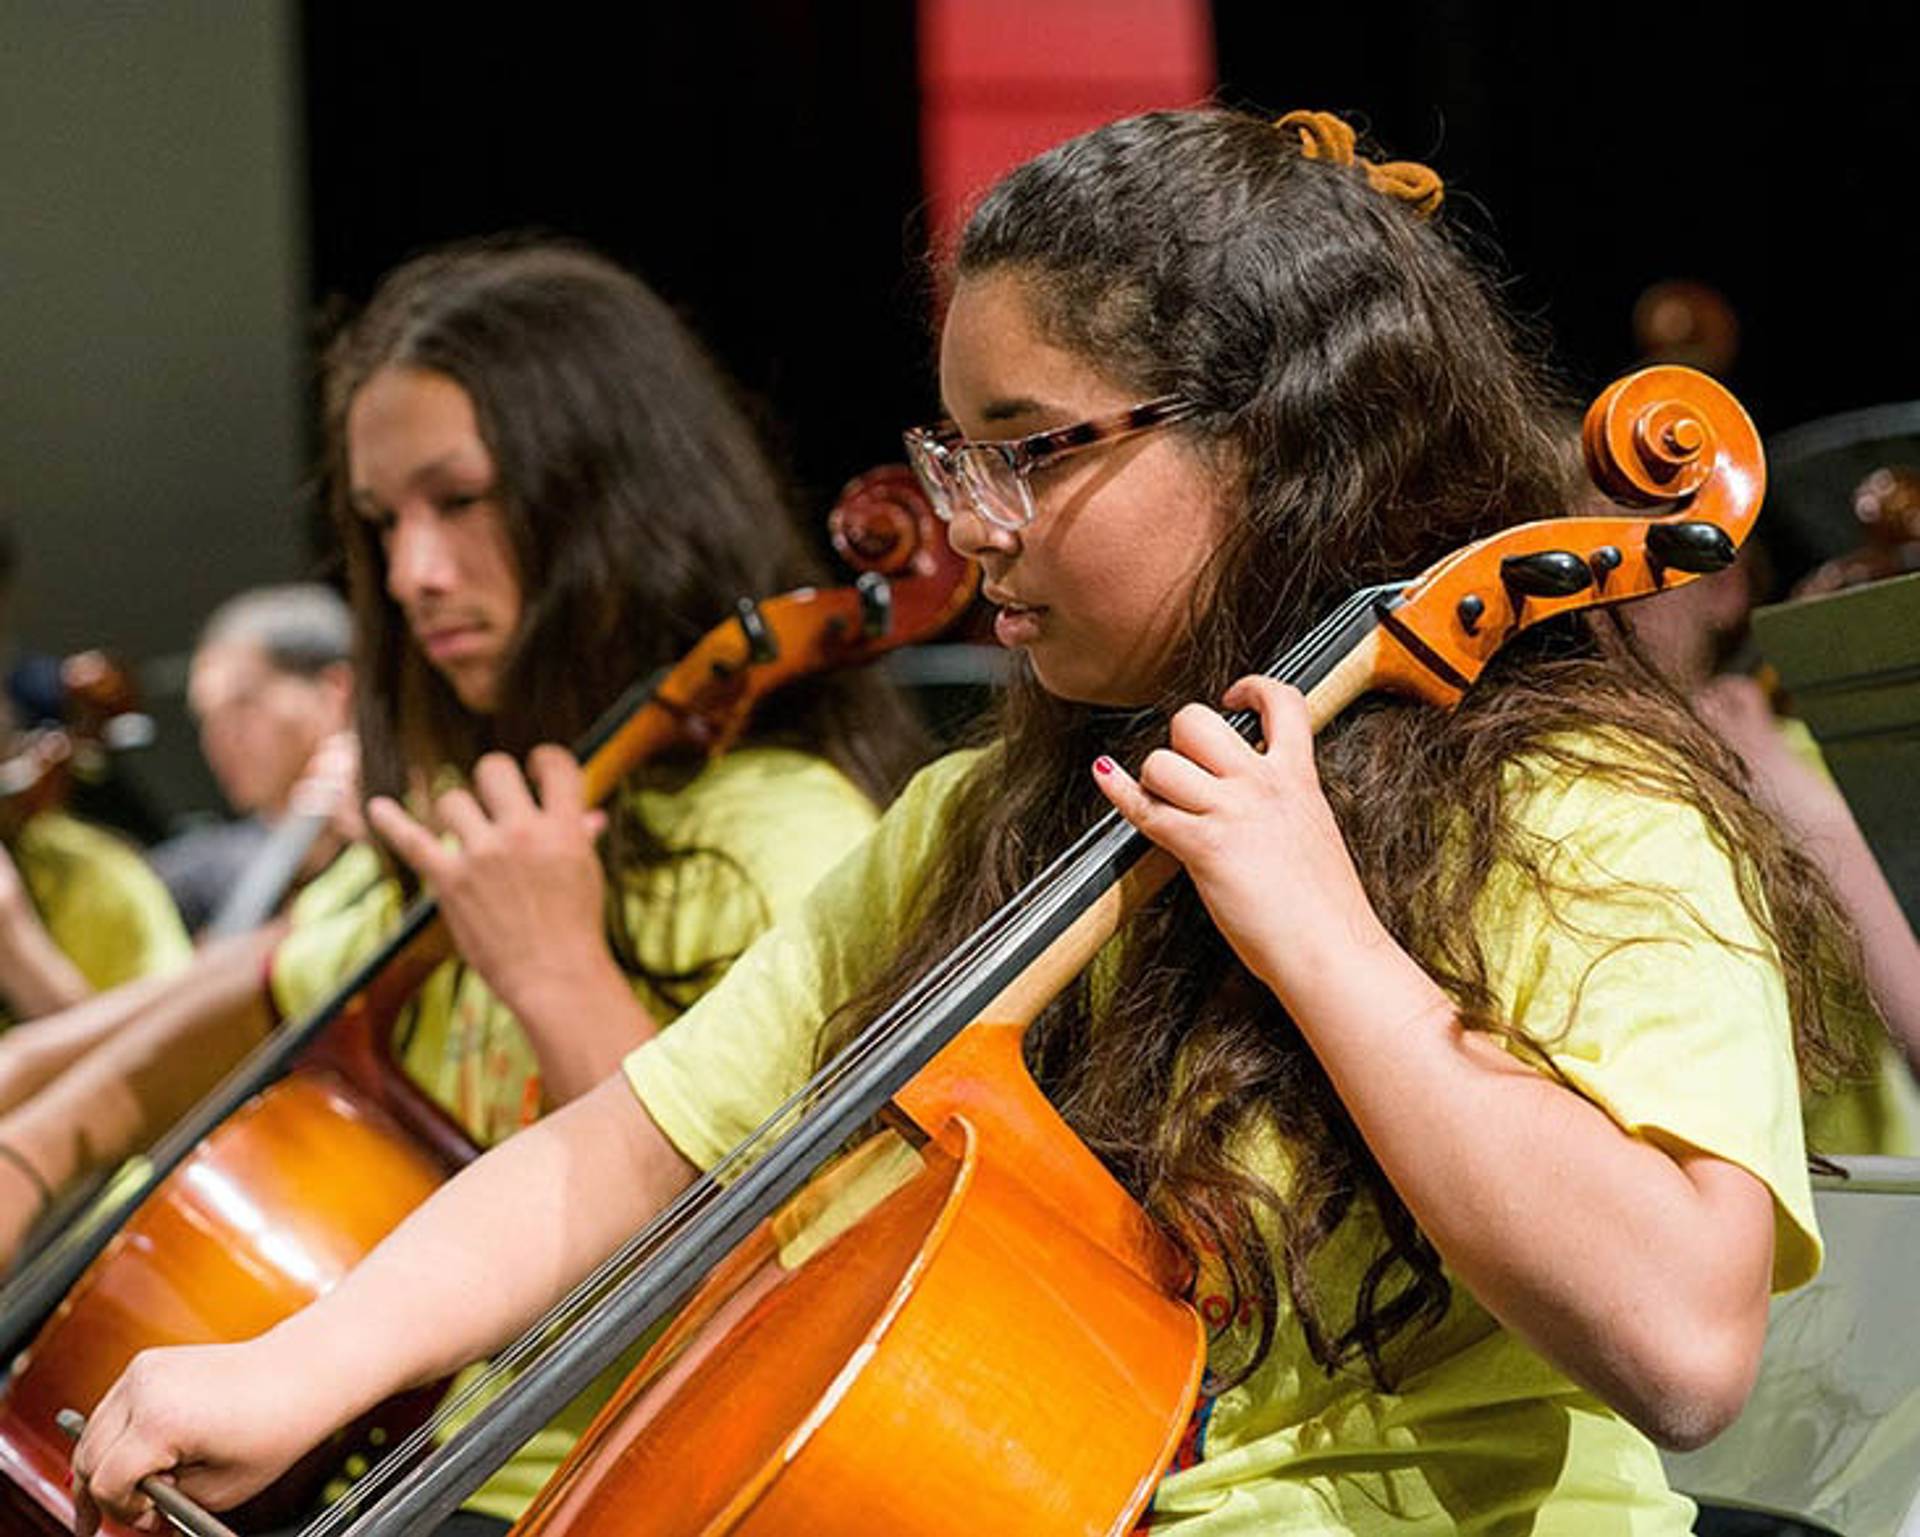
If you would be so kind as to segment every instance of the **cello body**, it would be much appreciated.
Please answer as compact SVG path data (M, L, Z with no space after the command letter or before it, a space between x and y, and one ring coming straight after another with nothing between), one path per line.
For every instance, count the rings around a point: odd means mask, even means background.
M308 1064L246 1105L201 1145L131 1217L13 1364L0 1403L0 1510L12 1517L23 1498L71 1531L70 1440L54 1419L63 1408L92 1409L140 1350L167 1345L209 1343L251 1337L294 1314L334 1285L471 1153L455 1126L396 1070L374 1073L373 1009L362 1004L340 1020ZM343 1453L403 1433L431 1409L433 1394L414 1394L386 1406L288 1475L249 1507L256 1514L304 1509Z
M1020 1063L1021 1026L976 1024L948 1046L896 1102L912 1126L861 1143L754 1233L704 1284L595 1422L513 1537L716 1537L858 1530L941 1537L992 1531L1099 1536L1130 1531L1184 1433L1206 1358L1203 1326L1183 1300L1187 1272L1170 1244L1046 1103Z
M476 1150L452 1118L401 1071L390 1051L391 1022L450 949L443 926L431 921L381 960L381 970L302 1050L294 1070L223 1116L112 1236L12 1363L0 1395L0 1522L71 1531L70 1442L54 1423L60 1409L90 1411L143 1348L249 1339L296 1312L331 1288ZM743 600L738 616L713 629L657 684L642 684L603 718L583 768L589 800L603 801L633 768L670 751L722 752L742 733L759 699L796 678L864 662L941 630L971 602L977 574L942 541L910 472L901 466L873 471L844 487L829 526L836 546L866 574L850 588L805 588L758 603ZM348 1453L406 1435L429 1413L439 1390L429 1387L390 1402L310 1456L242 1511L241 1518L278 1525L305 1508Z

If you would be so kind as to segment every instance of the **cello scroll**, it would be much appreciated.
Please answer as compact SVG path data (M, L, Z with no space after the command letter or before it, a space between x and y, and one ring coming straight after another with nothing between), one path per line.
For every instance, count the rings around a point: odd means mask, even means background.
M1595 401L1584 419L1583 442L1592 481L1618 503L1637 508L1668 507L1662 516L1623 515L1545 519L1507 528L1441 561L1402 590L1382 612L1383 635L1369 683L1447 706L1455 702L1507 640L1519 630L1561 613L1650 595L1730 565L1757 515L1766 482L1759 434L1735 398L1716 382L1687 368L1664 366L1640 371L1615 383Z

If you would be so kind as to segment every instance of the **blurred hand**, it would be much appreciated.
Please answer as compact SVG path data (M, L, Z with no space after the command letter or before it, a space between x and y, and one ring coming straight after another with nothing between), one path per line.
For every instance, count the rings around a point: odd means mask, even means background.
M330 735L315 750L291 792L289 808L293 814L326 816L334 840L327 850L328 857L340 847L367 839L367 827L361 811L360 756L357 736L349 730Z

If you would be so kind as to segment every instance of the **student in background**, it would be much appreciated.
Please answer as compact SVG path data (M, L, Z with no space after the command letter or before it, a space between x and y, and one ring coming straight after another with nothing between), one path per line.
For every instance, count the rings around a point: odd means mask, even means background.
M345 601L325 585L306 583L255 588L232 597L210 616L195 647L189 673L188 704L198 726L202 754L237 820L189 830L155 847L148 856L192 931L202 931L298 805L307 848L289 872L288 891L320 870L356 832L352 714L352 620ZM343 825L326 825L335 806L352 818Z

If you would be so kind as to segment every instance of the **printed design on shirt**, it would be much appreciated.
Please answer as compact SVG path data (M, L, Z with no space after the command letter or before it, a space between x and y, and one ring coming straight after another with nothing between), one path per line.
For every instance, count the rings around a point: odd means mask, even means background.
M445 1033L443 1081L452 1084L452 1113L484 1145L493 1145L538 1120L542 1103L542 1083L530 1048L519 1028L477 977L463 968L452 997L452 1027Z

